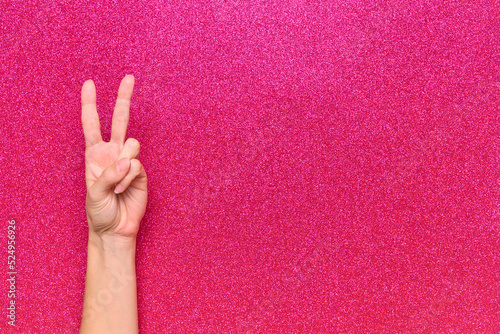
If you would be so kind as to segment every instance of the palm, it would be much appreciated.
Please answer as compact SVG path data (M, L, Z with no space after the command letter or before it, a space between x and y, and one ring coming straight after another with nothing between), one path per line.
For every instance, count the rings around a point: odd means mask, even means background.
M126 157L134 160L139 154L139 145L137 141L131 138L124 142L129 110L130 101L133 85L133 81L123 79L119 90L117 102L113 116L112 137L110 142L103 142L99 130L97 111L95 109L95 88L89 85L82 87L82 120L86 141L85 162L86 166L87 202L87 212L89 223L89 228L115 235L126 237L133 237L137 234L140 222L145 212L147 197L147 179L144 172L132 179L130 183L122 193L115 194L111 188L92 197L92 188L103 172L107 168L120 159Z

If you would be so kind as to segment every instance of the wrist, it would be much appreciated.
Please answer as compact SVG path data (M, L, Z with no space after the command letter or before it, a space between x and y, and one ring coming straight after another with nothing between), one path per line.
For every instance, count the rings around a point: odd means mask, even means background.
M109 251L114 252L120 251L121 252L135 252L136 246L136 237L125 237L117 235L103 234L99 234L92 230L89 230L88 241L88 246L100 251L105 252Z

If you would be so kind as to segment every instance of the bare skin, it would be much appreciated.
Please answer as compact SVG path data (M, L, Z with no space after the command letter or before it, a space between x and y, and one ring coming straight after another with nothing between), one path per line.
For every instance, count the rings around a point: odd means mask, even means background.
M81 333L138 333L135 261L136 238L141 221L145 213L147 198L147 175L138 157L140 149L140 143L132 137L125 140L129 117L131 99L134 83L134 76L128 75L121 80L112 120L111 138L109 142L103 142L101 134L98 114L96 107L96 90L93 80L88 80L83 84L81 93L82 111L82 123L86 146L85 156L87 193L86 202L87 221L89 228L87 273L81 329Z

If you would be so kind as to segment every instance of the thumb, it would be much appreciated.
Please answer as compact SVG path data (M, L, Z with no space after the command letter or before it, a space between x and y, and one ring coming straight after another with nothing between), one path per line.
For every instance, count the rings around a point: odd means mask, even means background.
M131 165L130 158L122 158L106 168L90 189L90 193L92 194L92 198L96 201L102 200L108 196L110 191L114 189L117 183L119 183L127 174Z

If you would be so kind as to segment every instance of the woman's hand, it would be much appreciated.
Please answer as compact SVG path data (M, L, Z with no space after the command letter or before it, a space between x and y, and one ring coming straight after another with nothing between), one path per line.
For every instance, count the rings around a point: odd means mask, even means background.
M126 243L134 242L139 229L140 222L145 214L147 198L147 175L138 158L140 146L138 140L131 138L125 140L129 117L129 111L134 82L134 76L126 75L121 82L112 120L111 142L104 142L101 136L99 119L96 107L96 89L92 80L88 80L83 84L81 93L82 111L82 122L86 145L85 157L87 194L86 201L86 210L90 233L98 237L109 236L115 241Z

